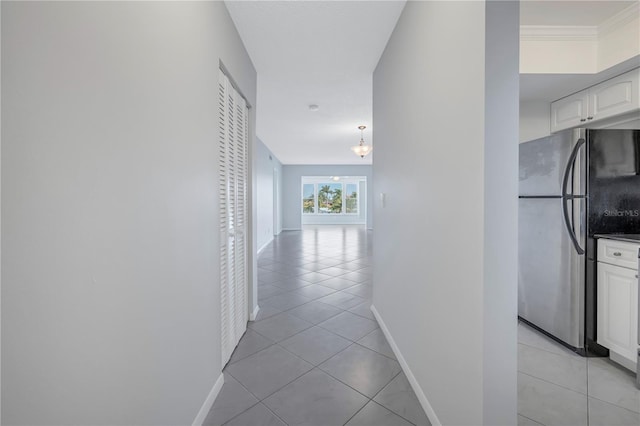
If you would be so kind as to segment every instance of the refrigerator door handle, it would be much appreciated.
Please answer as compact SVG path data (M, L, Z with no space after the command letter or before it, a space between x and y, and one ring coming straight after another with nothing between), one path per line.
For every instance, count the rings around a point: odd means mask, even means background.
M563 210L564 222L568 233L576 251L580 255L585 254L585 249L581 248L578 241L571 222L567 205L568 202L573 200L574 198L572 195L563 199L562 206ZM579 198L583 198L581 195Z
M570 217L567 202L571 201L573 206L573 199L578 198L583 198L585 197L580 195L576 196L568 193L568 187L571 176L571 172L576 161L580 149L586 142L584 138L580 138L576 143L569 158L565 169L562 187L562 195L563 199L562 204L563 213L565 226L576 251L579 255L583 255L585 251L580 245L577 239L572 221Z

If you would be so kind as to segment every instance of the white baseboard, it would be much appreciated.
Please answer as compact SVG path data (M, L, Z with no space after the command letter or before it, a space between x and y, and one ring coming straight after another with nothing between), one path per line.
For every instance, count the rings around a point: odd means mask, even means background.
M256 319L260 309L259 305L256 305L255 309L254 310L250 315L249 320L251 321L255 321L255 319Z
M378 323L394 353L399 363L418 399L429 420L433 426L442 426L434 410L412 372L391 335L386 325L373 304L370 308L373 313Z
M217 397L221 390L224 383L224 374L221 372L213 387L210 392L201 408L193 422L193 426L202 426Z
M282 231L299 231L302 229L300 228L283 228Z
M613 361L617 363L634 373L637 371L637 367L636 363L617 353L610 349L610 357L611 361Z
M257 250L257 254L259 255L274 239L274 237L272 236L269 241L268 241L261 247Z

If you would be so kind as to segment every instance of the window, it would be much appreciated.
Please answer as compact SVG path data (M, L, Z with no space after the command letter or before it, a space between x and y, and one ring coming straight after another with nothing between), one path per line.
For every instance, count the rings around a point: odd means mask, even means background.
M349 183L351 184L346 184L345 203L345 209L346 213L351 214L358 214L358 185L354 183Z
M359 215L359 181L352 178L350 179L342 177L303 177L302 182L302 213L306 215Z
M303 184L303 213L315 213L315 184Z
M318 212L324 214L342 213L342 183L320 183L317 190L318 194L317 198L318 200Z

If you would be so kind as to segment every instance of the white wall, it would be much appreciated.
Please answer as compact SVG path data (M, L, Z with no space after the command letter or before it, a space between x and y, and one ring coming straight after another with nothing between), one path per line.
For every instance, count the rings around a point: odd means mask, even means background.
M519 134L519 68L518 64L519 46L519 1L486 1L485 38L484 196L483 337L483 425L516 425L517 397L517 281L519 148L514 142Z
M221 59L251 104L255 105L256 73L222 2L2 2L2 424L191 424L221 372L219 289L219 219L218 192L217 71ZM250 111L250 128L255 128L255 110Z
M485 2L408 2L374 74L374 136L376 151L374 174L375 201L374 206L374 306L406 364L417 394L435 424L516 424L517 185L518 91L518 3L500 1L485 7ZM382 206L377 194L386 193L386 207Z
M597 56L598 50L597 40L551 39L546 36L541 39L530 40L526 39L521 41L520 69L522 73L541 74L570 74L593 73L599 72Z
M1 251L2 244L0 243L0 424L2 423L2 371L1 367L2 363L2 341L1 337L2 333L2 285L1 262ZM1 216L2 208L1 203L1 190L2 184L1 180L2 170L1 164L2 164L1 158L2 148L2 116L1 112L2 108L0 105L0 242L1 242L2 238L1 225L2 221ZM0 2L0 51L1 53L2 40L2 6ZM2 81L2 56L0 53L0 82ZM2 99L1 91L2 84L0 84L0 99Z
M640 54L640 18L638 15L638 7L636 7L635 19L629 19L625 22L617 23L610 28L603 35L599 37L597 47L598 71L608 68Z
M550 103L545 101L524 101L519 103L519 142L522 143L551 135L550 134Z
M373 189L372 176L372 166L368 165L283 165L283 185L282 198L283 206L282 210L283 216L283 229L288 230L296 230L301 229L302 225L301 198L301 184L303 176L363 176L367 178L366 204L366 209L367 215L366 220L366 224L369 229L373 229L372 200ZM362 223L362 218L353 218L355 223Z
M281 208L281 201L274 201L274 169L277 170L279 193L282 194L282 166L280 162L277 158L268 148L263 142L258 139L256 141L256 150L255 154L257 187L256 195L257 203L257 241L256 246L258 251L272 241L275 234L278 234L282 227L281 222L282 215ZM279 218L280 223L274 230L274 214Z

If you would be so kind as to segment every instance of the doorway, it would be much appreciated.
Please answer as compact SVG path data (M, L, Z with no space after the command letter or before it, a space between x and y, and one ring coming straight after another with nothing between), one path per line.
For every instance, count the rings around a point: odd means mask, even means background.
M279 182L279 175L278 171L275 167L273 170L273 233L275 237L281 232L280 225L280 205Z

